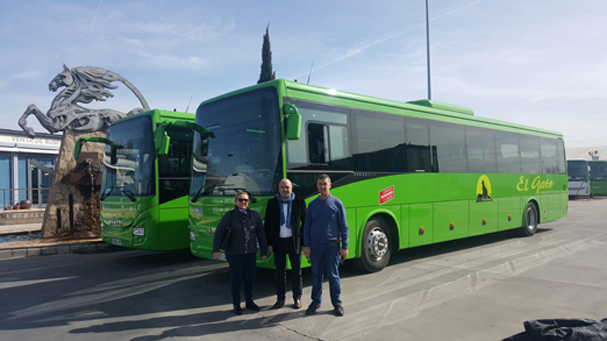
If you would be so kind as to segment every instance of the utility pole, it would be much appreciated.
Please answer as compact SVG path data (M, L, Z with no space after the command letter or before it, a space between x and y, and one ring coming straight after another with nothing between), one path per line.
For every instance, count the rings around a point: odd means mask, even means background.
M428 100L432 100L431 93L431 81L430 60L430 46L429 39L430 41L429 34L429 17L428 4L428 0L425 1L426 8L425 6L426 12L426 26L427 58L427 76L428 96Z

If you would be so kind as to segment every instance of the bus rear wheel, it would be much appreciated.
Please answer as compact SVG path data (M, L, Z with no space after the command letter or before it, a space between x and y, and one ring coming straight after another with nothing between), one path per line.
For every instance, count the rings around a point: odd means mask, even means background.
M525 210L524 217L524 225L521 229L523 235L527 236L531 236L535 234L537 227L539 223L539 217L537 208L534 203L529 202Z
M374 217L367 222L363 232L361 248L362 252L361 256L358 260L358 266L363 270L369 272L375 272L380 271L387 266L391 255L392 246L389 227L385 220L379 217Z

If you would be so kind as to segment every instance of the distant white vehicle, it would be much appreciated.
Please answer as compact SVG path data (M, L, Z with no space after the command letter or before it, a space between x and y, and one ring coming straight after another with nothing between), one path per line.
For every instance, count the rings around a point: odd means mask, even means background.
M576 198L583 197L590 198L591 193L590 184L590 179L589 175L590 171L590 167L586 159L569 159L567 161L568 171L567 169L568 178L569 198Z

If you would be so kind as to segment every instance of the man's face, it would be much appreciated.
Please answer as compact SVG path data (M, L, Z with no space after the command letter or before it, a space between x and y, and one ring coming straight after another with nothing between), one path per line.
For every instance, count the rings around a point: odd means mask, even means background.
M288 180L284 180L284 179L280 182L279 187L279 192L282 199L286 200L290 198L292 193L292 185L290 181Z
M317 182L317 188L322 197L327 196L328 196L330 192L329 191L331 187L331 181L330 183L329 179L318 179Z

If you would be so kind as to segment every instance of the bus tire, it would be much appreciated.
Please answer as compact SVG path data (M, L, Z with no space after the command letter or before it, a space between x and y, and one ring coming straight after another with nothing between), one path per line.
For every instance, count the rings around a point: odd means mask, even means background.
M358 267L367 272L375 272L380 271L387 266L390 259L393 244L391 238L389 226L383 218L379 217L374 217L367 222L363 231L361 247L361 256L357 261Z
M535 204L531 202L529 202L526 207L524 214L524 224L521 229L522 234L525 236L530 236L534 235L537 229L539 222L539 217L537 208Z

